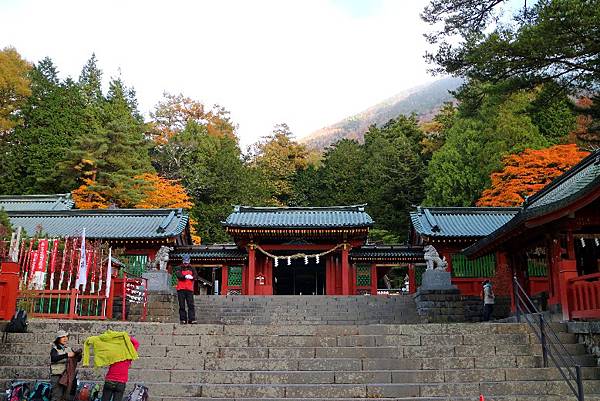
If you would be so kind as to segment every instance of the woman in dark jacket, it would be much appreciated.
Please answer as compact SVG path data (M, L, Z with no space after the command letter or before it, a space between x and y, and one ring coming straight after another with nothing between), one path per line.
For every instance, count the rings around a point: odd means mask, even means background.
M63 330L59 330L53 343L50 352L50 377L52 386L51 401L61 401L66 398L66 386L59 383L60 378L66 370L67 362L67 358L76 356L71 347L67 346L70 334Z

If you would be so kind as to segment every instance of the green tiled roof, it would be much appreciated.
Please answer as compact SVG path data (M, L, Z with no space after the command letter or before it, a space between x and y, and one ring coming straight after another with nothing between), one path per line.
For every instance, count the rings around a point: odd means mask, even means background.
M218 244L214 245L197 245L176 247L174 251L170 253L170 258L173 260L181 260L183 255L190 255L191 261L230 260L245 260L247 257L247 253L245 250L241 249L234 244Z
M222 224L227 227L246 228L270 228L274 229L295 228L328 228L369 227L373 226L373 219L365 212L365 205L356 205L354 206L319 207L256 207L236 206L234 210Z
M424 262L423 251L423 247L410 247L402 245L366 245L362 247L352 249L350 253L350 258L355 261L368 260L375 261L379 260L411 262Z
M70 192L66 194L40 195L4 195L0 196L0 209L3 209L8 212L11 211L38 211L61 210L68 210L73 208L74 204Z
M73 209L61 211L34 211L8 212L9 218L13 227L22 226L29 235L36 233L40 227L42 232L50 237L79 236L85 227L87 238L104 239L159 239L179 236L184 230L188 223L188 213L181 209L111 209L81 210Z
M410 212L411 221L415 231L421 236L449 238L450 237L474 238L481 237L488 235L511 220L520 210L520 208L501 208L479 207L434 207L428 208L422 207L418 207L416 211Z
M510 222L499 228L485 238L467 248L464 252L467 256L477 255L489 251L492 244L502 242L502 237L509 236L511 232L524 225L526 221L536 218L561 210L584 196L600 189L600 148L592 153L571 169L553 181L541 190L526 200L521 211Z

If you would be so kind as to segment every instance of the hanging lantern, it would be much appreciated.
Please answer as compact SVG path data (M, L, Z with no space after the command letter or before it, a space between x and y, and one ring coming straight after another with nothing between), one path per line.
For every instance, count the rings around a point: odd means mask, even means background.
M291 264L291 257L288 256L287 261L287 265L290 266Z
M308 265L308 256L306 255L305 254L304 259L305 265Z
M279 258L275 257L274 262L274 266L277 267L278 267L278 259Z
M319 264L320 262L319 263L320 257L321 256L317 254L316 257L316 263Z
M582 248L584 248L586 246L585 241L586 240L582 237L583 238L580 238Z
M595 244L596 246L600 246L600 240L598 238L594 238Z

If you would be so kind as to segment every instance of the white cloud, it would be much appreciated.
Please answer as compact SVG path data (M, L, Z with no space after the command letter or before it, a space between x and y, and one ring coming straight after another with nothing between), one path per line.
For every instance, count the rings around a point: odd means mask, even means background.
M418 15L426 1L378 1L371 6L358 0L296 0L135 1L27 0L0 4L3 23L0 27L0 48L12 44L27 59L34 61L50 55L64 75L78 76L85 61L95 52L107 77L121 73L126 83L135 87L142 111L146 113L152 109L164 91L179 92L208 104L219 103L232 112L232 117L238 124L242 144L248 144L269 132L275 123L286 122L299 137L372 105L402 90L431 80L422 57L426 46L422 34L425 28Z

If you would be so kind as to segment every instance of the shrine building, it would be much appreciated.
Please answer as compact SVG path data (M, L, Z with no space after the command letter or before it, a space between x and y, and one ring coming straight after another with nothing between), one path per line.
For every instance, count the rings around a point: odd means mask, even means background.
M342 295L377 294L383 277L392 266L410 266L424 262L422 247L367 245L367 236L374 222L366 212L364 205L329 207L256 207L236 206L234 210L222 224L233 239L233 244L178 247L171 255L172 263L177 263L185 253L190 255L192 264L206 280L215 279L220 282L220 290L217 285L214 293L225 294L258 295Z
M472 260L492 253L496 255L497 268L516 274L521 285L528 293L532 292L534 281L531 272L532 261L547 270L548 287L547 308L561 313L564 320L582 318L600 318L600 149L593 152L574 167L528 198L519 211L511 220L466 249L463 253Z
M41 235L51 238L80 237L84 227L86 231L86 238L90 240L101 240L108 243L114 248L124 249L124 254L119 258L133 275L140 275L144 272L149 261L153 260L158 250L163 246L171 247L191 244L188 211L181 209L93 209L89 210L75 209L70 194L57 194L53 195L8 195L0 196L0 208L5 210L13 227L23 227L27 236Z

